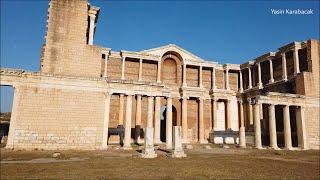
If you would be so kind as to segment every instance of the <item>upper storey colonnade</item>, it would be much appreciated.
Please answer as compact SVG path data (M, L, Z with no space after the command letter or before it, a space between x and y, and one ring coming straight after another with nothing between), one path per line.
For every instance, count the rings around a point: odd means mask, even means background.
M253 61L249 61L241 65L240 68L241 68L239 76L239 92L244 92L249 91L253 89L260 89L264 88L264 86L279 82L285 82L289 80L303 71L306 71L308 68L307 56L306 51L306 42L294 42L279 48L279 52L270 52L263 55L257 58Z

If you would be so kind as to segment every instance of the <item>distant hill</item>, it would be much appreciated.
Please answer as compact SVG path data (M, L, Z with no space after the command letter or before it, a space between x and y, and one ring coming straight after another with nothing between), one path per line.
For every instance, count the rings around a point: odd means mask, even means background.
M5 113L1 113L0 116L0 121L1 123L10 122L11 114L11 112L3 112Z

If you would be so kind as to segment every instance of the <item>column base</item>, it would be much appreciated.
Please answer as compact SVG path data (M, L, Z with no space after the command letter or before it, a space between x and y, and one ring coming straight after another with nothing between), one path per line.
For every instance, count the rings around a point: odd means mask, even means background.
M245 130L245 127L240 127L239 132L239 147L244 148L246 147Z
M132 147L130 146L123 146L122 149L125 150L132 150Z
M262 84L258 84L258 88L261 89L263 89L263 85Z
M271 149L276 150L282 150L278 147L271 147Z
M140 153L139 156L141 158L156 158L157 156L158 155L154 153L152 154L144 153Z
M172 155L170 156L173 158L183 158L188 156L182 151L174 151Z
M201 140L200 139L199 144L208 144L208 141L206 140Z
M293 150L293 147L284 147L284 150Z
M272 80L269 80L269 83L274 83L274 79L270 79Z
M260 150L264 148L261 146L255 146L255 149L259 149Z

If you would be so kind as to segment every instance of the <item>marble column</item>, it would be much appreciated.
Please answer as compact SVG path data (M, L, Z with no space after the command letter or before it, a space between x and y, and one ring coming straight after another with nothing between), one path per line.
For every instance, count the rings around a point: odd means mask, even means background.
M217 104L218 100L213 98L212 101L212 105L213 119L213 129L216 130L217 130L218 121L217 120Z
M157 157L157 154L155 154L154 147L154 139L153 133L154 135L153 122L153 106L154 108L153 98L152 96L148 96L147 111L147 122L145 134L144 141L145 139L144 148L144 152L141 154L139 155L143 158L153 158Z
M160 114L161 102L161 98L159 97L155 97L155 104L154 121L155 125L154 126L155 130L154 128L154 143L159 144L161 143L160 137L161 129L160 131L161 125Z
M153 125L153 114L154 104L154 100L152 96L148 96L147 101L147 127L151 127L152 129Z
M167 101L166 114L166 149L172 149L172 97L167 97Z
M139 59L139 70L138 77L138 81L142 81L142 72L143 60L141 59Z
M187 85L186 72L187 71L186 64L183 64L183 87L186 87Z
M135 143L140 143L140 136L141 120L141 102L142 98L141 95L137 95L136 110L136 116L135 118L136 122L135 129L136 127L135 138Z
M199 142L202 143L206 143L205 139L204 126L204 100L203 98L199 98L198 102L199 100Z
M213 90L216 89L216 78L215 71L215 67L213 67L212 72L212 88Z
M240 69L239 74L239 92L242 93L243 91L243 83L242 72Z
M229 70L227 67L225 70L225 89L229 90L230 89L229 84Z
M286 82L287 78L287 71L286 60L286 56L285 52L283 52L281 53L282 57L282 76L283 80L285 80Z
M103 129L102 145L102 149L107 149L108 147L108 135L109 119L110 106L110 102L111 96L113 94L107 93L105 94L104 107L104 112Z
M270 78L269 83L273 83L274 81L273 68L273 64L272 59L273 58L269 57L269 62L270 74Z
M260 111L259 113L260 108L258 103L257 103L253 105L253 109L254 123L255 139L254 137L255 141L255 147L258 149L262 149L261 134L260 116Z
M14 92L13 96L12 113L11 113L9 129L8 136L7 144L6 145L6 149L14 149L15 135L17 120L17 115L19 111L19 105L21 96L22 96L18 87L14 86L13 87Z
M248 101L248 111L249 121L249 125L253 125L254 124L253 121L253 108L251 103L251 99L249 97L247 101Z
M276 126L275 109L275 105L271 104L270 104L268 108L269 124L269 131L270 143L270 147L274 149L278 149L277 142L277 135Z
M104 73L104 78L107 78L108 74L107 72L108 60L109 57L108 54L105 54L105 60Z
M239 101L240 109L239 107L240 113L239 112L240 118L240 122L239 137L239 146L243 148L246 147L246 140L245 133L244 118L243 102L241 101Z
M88 43L89 45L93 45L94 30L95 26L95 21L96 17L95 13L89 13L89 36Z
M203 86L203 81L202 74L203 74L202 70L202 66L200 66L199 69L199 87L202 88Z
M262 80L261 75L261 64L260 63L261 62L257 63L258 69L258 88L261 89L263 88Z
M188 130L187 115L188 110L187 109L188 98L187 97L183 97L182 102L182 139L183 143L187 143L188 141Z
M121 80L125 80L125 57L122 57L122 65L121 76Z
M132 108L132 95L127 95L126 109L125 130L124 144L123 149L132 149L131 146L131 124Z
M295 75L299 73L300 73L299 62L299 58L298 49L299 51L298 47L295 47L293 53L294 68L294 73Z
M227 99L226 101L226 105L227 117L227 129L231 129L232 127L232 118L231 107L232 109L231 104L231 100Z
M186 157L186 155L183 150L182 146L181 133L181 127L179 126L174 126L173 130L174 136L173 135L174 145L174 149L172 155L173 158L181 158Z
M124 110L124 95L122 94L120 94L119 105L119 121L118 125L123 125Z
M283 108L284 127L284 134L285 148L287 149L291 149L292 147L291 131L290 118L289 105L285 105Z
M298 146L302 149L308 149L307 138L305 123L305 111L304 107L300 106L302 107L296 109L296 116L297 130L298 142Z
M161 61L162 60L158 61L157 70L157 83L161 83Z
M251 89L252 87L252 80L251 69L249 65L248 68L248 73L249 79L248 77L249 81L248 89Z

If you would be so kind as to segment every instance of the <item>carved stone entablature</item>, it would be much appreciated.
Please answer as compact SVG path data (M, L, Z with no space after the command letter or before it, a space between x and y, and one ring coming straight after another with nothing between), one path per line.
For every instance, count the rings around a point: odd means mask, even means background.
M138 59L144 59L148 60L159 61L161 60L159 55L150 54L141 52L136 52L121 50L120 54L121 54L122 57L128 57Z
M265 95L258 95L251 98L255 98L257 102L266 104L283 105L295 106L312 107L319 107L319 98L312 98L308 97L308 98L302 95L285 93L271 92L270 92Z
M208 92L205 88L193 87L181 87L179 91L180 91L181 98L182 97L194 97L198 98L201 97L206 98L207 96L207 99L209 94Z
M214 90L216 91L211 91L210 93L211 99L218 100L227 100L236 99L236 95L235 97L236 93L234 91L222 90Z

